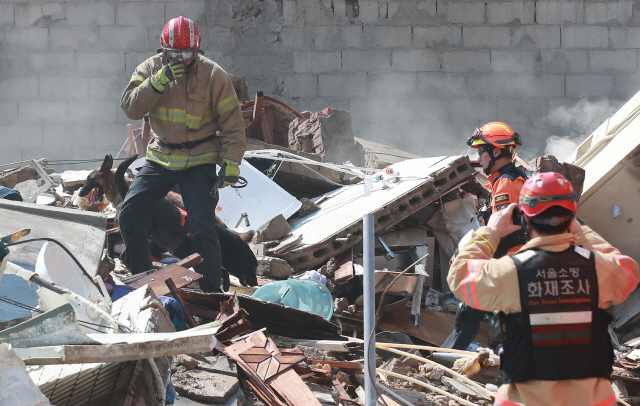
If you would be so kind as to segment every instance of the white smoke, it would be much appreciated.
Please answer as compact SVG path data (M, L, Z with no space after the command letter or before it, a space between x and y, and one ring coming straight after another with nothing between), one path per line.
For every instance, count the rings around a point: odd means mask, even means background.
M548 115L547 119L550 126L554 129L557 134L564 134L562 135L553 135L547 138L546 148L544 153L553 155L561 162L571 155L580 144L608 118L614 114L624 103L623 101L605 99L594 101L590 101L586 99L582 99L572 107L561 106L551 111Z

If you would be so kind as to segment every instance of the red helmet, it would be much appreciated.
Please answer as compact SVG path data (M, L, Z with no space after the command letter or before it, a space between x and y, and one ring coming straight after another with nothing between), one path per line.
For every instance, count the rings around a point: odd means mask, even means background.
M480 148L484 145L490 144L496 147L501 148L512 147L511 152L516 148L522 144L519 134L514 132L511 127L504 123L500 122L490 122L475 131L474 135L467 140L467 145L476 149Z
M545 172L537 174L526 180L520 192L519 202L521 211L528 217L535 217L549 208L555 206L561 206L575 213L578 209L577 196L572 187L570 182L561 174L553 172Z
M190 51L196 50L200 47L201 39L198 28L195 23L191 20L180 15L179 17L172 19L164 26L160 39L163 50L192 50Z

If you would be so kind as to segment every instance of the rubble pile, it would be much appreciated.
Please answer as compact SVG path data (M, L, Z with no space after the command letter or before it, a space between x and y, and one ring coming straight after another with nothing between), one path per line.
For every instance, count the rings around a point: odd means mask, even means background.
M197 252L185 257L161 248L153 249L154 270L132 276L119 257L123 250L114 205L107 197L109 185L89 186L93 171L54 172L43 159L0 166L0 185L17 192L24 204L0 199L0 214L8 219L0 235L28 227L38 236L58 239L70 248L68 253L44 245L42 251L13 247L10 260L23 265L35 262L35 272L86 297L86 303L62 301L39 291L36 303L21 306L36 315L0 321L0 343L11 344L38 391L56 405L77 404L88 398L92 404L258 405L283 406L364 404L365 368L363 289L363 215L373 213L375 238L374 291L379 317L376 321L376 395L381 405L492 405L501 380L500 359L490 347L486 321L468 352L439 348L453 329L457 302L446 284L449 262L462 235L479 226L475 210L487 196L486 178L467 156L421 157L352 136L350 112L331 108L302 113L260 92L249 101L246 83L238 76L235 85L244 92L242 108L248 146L242 171L250 185L239 191L221 189L217 211L220 222L246 242L256 259L251 282L231 265L225 265L226 293L204 293L199 286L202 276L192 269L203 260ZM618 341L612 384L619 398L631 404L640 404L639 308L634 312L627 312L610 333ZM519 161L523 171L559 171L580 191L586 176L581 168L544 156L530 162ZM143 156L150 129L146 121L141 128L127 128L128 150ZM27 345L15 338L46 325L77 326L63 335L44 335ZM102 168L110 171L114 158L106 156ZM50 355L52 346L63 348L65 355ZM169 200L180 208L178 193ZM139 166L133 162L130 178Z

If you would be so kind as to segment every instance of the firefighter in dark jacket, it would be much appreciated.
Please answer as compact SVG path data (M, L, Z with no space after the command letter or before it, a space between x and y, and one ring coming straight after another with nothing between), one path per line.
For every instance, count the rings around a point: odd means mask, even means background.
M478 157L484 172L489 177L485 185L491 192L480 212L479 219L482 225L487 224L490 214L504 209L511 203L517 203L520 191L525 181L523 174L513 164L515 149L522 144L520 137L510 126L501 122L490 122L475 131L472 137L466 141L469 146L478 150ZM480 322L488 313L476 310L461 302L456 312L455 328L442 347L466 350L478 333ZM494 254L496 258L515 253L526 241L522 229L502 238Z
M623 255L587 226L582 226L574 217L577 207L577 198L569 181L560 174L549 172L535 175L526 181L520 193L519 220L531 239L511 257L493 258L496 248L501 238L520 228L512 222L512 214L517 205L512 203L506 209L492 214L487 225L478 229L454 259L447 280L452 291L475 309L482 311L500 311L506 313L504 317L505 332L504 351L501 357L501 372L504 383L498 391L494 405L508 406L527 405L600 406L616 405L616 399L609 380L614 356L607 327L612 317L604 310L609 306L621 303L636 289L640 275L638 264L628 256Z

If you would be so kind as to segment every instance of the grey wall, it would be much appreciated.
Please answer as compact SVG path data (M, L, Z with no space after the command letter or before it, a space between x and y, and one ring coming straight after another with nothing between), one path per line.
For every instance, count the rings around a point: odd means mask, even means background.
M119 107L119 97L136 65L155 52L162 27L167 20L181 14L197 21L203 38L203 50L229 72L246 75L251 95L258 90L289 103L296 109L316 111L328 106L351 110L354 134L427 155L463 153L467 150L464 141L477 126L494 119L506 121L524 136L526 144L520 151L528 158L544 152L549 135L576 137L587 134L639 89L638 52L640 45L640 1L592 1L314 0L102 1L22 1L0 0L0 164L44 156L52 160L98 158L118 151L126 135L125 124L129 122ZM570 147L577 138L559 140Z

